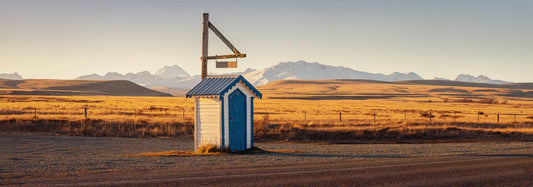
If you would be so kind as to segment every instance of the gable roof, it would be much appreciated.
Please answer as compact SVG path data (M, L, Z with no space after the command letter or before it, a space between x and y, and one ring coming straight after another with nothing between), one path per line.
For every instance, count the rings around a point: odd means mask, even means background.
M245 78L240 75L235 76L208 76L188 92L185 97L189 98L195 96L218 96L222 98L224 94L236 84L242 81L245 85L257 95L257 97L262 98L262 94L249 83Z

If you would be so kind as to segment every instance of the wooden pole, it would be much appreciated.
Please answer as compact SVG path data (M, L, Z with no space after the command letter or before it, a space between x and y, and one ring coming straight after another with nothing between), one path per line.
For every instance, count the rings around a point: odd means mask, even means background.
M305 123L307 123L306 112L304 112L304 119Z
M339 122L342 122L342 114L343 113L339 112Z
M432 120L431 117L432 119L432 114L433 113L429 112L429 119L430 123Z
M480 112L478 110L477 117L477 121L479 124L480 120Z
M84 108L85 118L86 120L87 118L88 115L87 114L87 108Z
M201 78L202 80L206 78L207 74L207 62L208 52L208 48L209 22L209 15L208 13L204 13L203 16L203 22L202 41L202 69Z
M497 123L501 122L500 121L500 113L498 113L497 116Z
M376 113L373 113L373 122L375 125L376 121Z

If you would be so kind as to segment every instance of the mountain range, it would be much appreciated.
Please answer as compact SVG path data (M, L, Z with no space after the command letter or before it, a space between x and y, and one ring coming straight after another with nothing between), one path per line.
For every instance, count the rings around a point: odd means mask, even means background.
M6 79L17 80L21 80L24 78L18 74L19 73L15 73L17 72L9 74L5 73L1 73L0 75L0 79Z
M244 77L253 84L257 86L263 85L276 80L302 79L307 80L334 79L364 79L384 81L390 82L408 80L421 80L423 78L413 72L407 73L408 74L396 72L388 75L377 73L370 73L354 70L350 68L339 66L324 65L317 62L311 63L303 61L299 61L295 62L283 62L271 67L260 70L257 70L243 74Z
M347 67L326 65L315 62L311 63L303 61L297 61L295 62L283 62L271 67L258 70L252 69L248 69L242 72L229 73L224 75L240 74L256 86L261 86L273 81L279 80L302 79L309 80L332 79L366 79L392 82L396 81L413 80L422 80L423 78L413 72L407 73L402 73L396 72L388 75L377 73L369 73L361 71L357 71ZM177 65L172 66L166 66L158 70L153 74L146 71L135 73L129 73L125 75L114 72L109 72L103 76L95 74L87 75L76 78L78 80L129 80L149 88L172 88L187 89L191 88L201 80L200 76L191 76ZM217 74L210 73L212 76Z
M415 80L422 80L424 79L414 72L404 73L395 72L391 74L371 73L355 70L347 67L326 65L315 62L295 61L297 62L282 62L273 66L259 70L253 69L248 69L242 72L228 73L231 74L241 74L249 81L256 86L261 86L273 81L280 80L300 79L307 80L334 79L365 79L392 82L398 81ZM170 90L177 90L179 93L191 88L201 80L199 75L192 76L177 65L167 66L157 70L154 74L147 71L143 71L135 73L128 73L124 75L116 72L109 72L104 75L93 74L77 77L76 80L128 80L143 86L166 92ZM476 77L466 74L460 74L454 81L480 83L499 84L510 83L502 80L494 80L484 75L480 75ZM16 73L11 74L0 74L0 78L5 79L24 79ZM436 80L448 80L435 77ZM214 73L209 74L214 75Z
M455 81L464 82L472 82L479 83L498 84L503 84L510 83L510 82L499 80L495 80L489 78L489 77L482 75L477 76L479 77L475 77L471 75L465 74L459 74L455 80Z
M300 79L307 80L336 79L365 79L392 82L410 80L422 80L424 79L414 72L405 73L395 72L391 74L371 73L355 70L347 67L326 65L315 62L295 61L297 62L282 62L274 66L258 70L249 68L242 72L223 74L221 75L236 74L241 74L250 82L256 86L261 86L273 81L280 80ZM166 66L158 70L153 75L146 71L135 73L130 73L123 75L113 72L107 74L102 76L96 74L81 76L75 79L84 80L92 79L121 80L128 80L150 88L172 88L187 89L191 88L198 83L201 79L199 75L191 76L176 64L172 66ZM509 82L498 80L493 80L483 75L475 76L460 73L454 81L496 84L510 83ZM435 78L439 80L446 80L442 78ZM212 76L217 74L210 73Z
M191 77L190 75L177 65L171 66L166 66L158 70L153 74L147 71L143 71L135 73L128 73L124 75L116 72L109 72L102 76L97 74L93 74L81 76L76 78L75 80L128 80L136 83L142 85L147 85L160 82L185 79Z

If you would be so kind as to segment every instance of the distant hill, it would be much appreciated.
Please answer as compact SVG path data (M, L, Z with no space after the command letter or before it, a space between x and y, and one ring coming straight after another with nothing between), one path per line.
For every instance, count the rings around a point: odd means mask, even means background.
M0 79L0 95L63 95L67 96L74 95L101 95L124 96L171 96L170 94L157 91L146 88L129 81L123 80L64 80L42 79L11 80L4 79Z
M161 92L168 93L174 96L185 96L188 91L188 89L178 88L160 87L151 87L152 90L160 91Z
M446 98L454 100L474 99L478 100L497 99L502 101L514 99L533 98L533 83L492 84L463 82L439 80L417 80L392 82L368 80L346 79L338 79L336 80L280 80L258 87L265 98L278 99L326 100L357 100L376 99L399 98L413 98L422 99L426 98L429 100L437 98L439 99Z
M473 87L494 88L500 88L519 89L528 89L533 90L533 83L516 83L494 84L485 83L465 82L455 81L443 80L412 80L408 81L400 81L397 83L408 84L429 85L450 86L454 86Z

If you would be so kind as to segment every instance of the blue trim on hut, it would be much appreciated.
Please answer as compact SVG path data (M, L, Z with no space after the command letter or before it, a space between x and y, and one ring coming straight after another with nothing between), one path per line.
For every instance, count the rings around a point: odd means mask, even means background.
M225 147L225 129L224 125L225 123L224 116L225 118L224 113L224 99L221 99L221 149L224 149Z
M254 110L253 112L254 107L253 103L254 103L253 101L254 97L251 97L250 101L251 109L250 113L251 119L251 124L250 122L251 126L250 128L251 136L251 143L250 147L253 148L254 146Z

